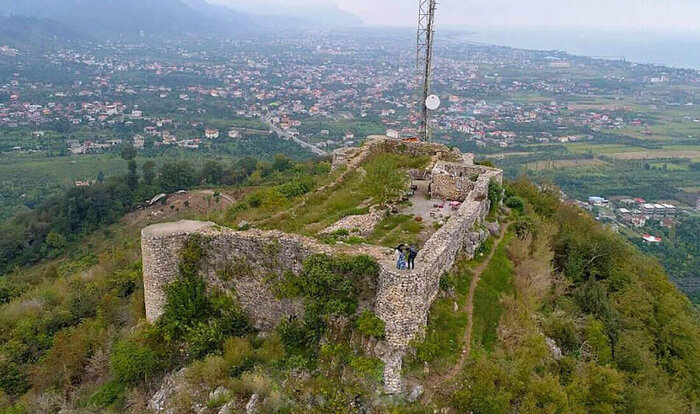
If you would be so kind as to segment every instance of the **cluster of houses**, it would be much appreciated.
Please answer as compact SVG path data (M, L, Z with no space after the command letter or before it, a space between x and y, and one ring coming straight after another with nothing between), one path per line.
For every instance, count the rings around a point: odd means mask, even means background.
M659 224L662 227L672 228L675 220L679 213L679 208L673 204L665 203L650 203L641 198L625 198L617 200L613 202L605 198L596 196L590 196L587 204L583 204L587 209L596 211L597 219L604 221L615 221L634 228L642 228L647 226L651 223ZM661 241L661 238L648 234L644 234L642 238L644 242L651 243L657 243Z
M161 132L155 143L194 148L218 135L212 130L204 131L204 136L182 138L166 135L157 120L146 117L142 108L125 104L141 97L166 100L177 115L192 114L194 118L205 119L207 108L226 108L231 117L257 119L267 116L285 133L322 147L351 145L355 139L352 133L331 136L303 131L301 123L308 118L335 120L368 118L380 123L390 136L405 138L414 136L420 121L416 102L414 71L398 58L406 51L404 42L385 38L375 44L350 38L330 36L276 40L271 44L276 51L286 42L294 46L289 53L267 52L263 39L259 49L242 47L234 41L217 51L223 59L212 60L207 50L191 46L186 40L172 40L158 46L157 60L138 58L149 51L142 50L134 56L126 53L104 55L104 49L80 50L57 49L45 52L46 60L58 66L80 68L81 76L70 85L56 85L29 79L20 71L0 87L0 92L9 94L9 101L0 105L0 127L34 126L59 120L72 124L100 128L133 126L135 122L151 123L153 129L143 131L146 136ZM501 98L473 99L474 95L498 97L531 94L544 96L610 94L617 91L604 85L592 85L589 80L572 77L526 77L512 81L491 69L511 66L517 61L521 71L535 73L552 66L565 71L572 63L572 57L534 58L531 52L494 49L458 54L459 58L444 57L435 70L435 89L451 91L444 99L445 104L433 114L434 131L443 140L473 140L479 145L495 145L505 148L517 143L571 142L593 138L592 133L606 129L649 128L644 119L635 119L626 105L610 106L578 105L554 101L513 101ZM130 81L123 73L148 73L150 77L182 76L193 81L177 86L165 86L158 82ZM674 82L686 73L682 70L656 74ZM231 138L240 137L238 130L220 132ZM39 98L29 91L46 91L46 96ZM172 127L192 125L185 120ZM629 80L608 75L616 82ZM96 147L89 144L82 149L89 151ZM676 103L653 101L660 105ZM346 56L363 56L357 60Z

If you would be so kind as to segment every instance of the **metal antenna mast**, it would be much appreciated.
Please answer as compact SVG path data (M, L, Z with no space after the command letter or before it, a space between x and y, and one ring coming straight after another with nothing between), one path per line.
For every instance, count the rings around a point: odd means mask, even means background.
M432 67L434 28L434 21L436 5L436 0L419 0L419 13L417 39L417 77L419 84L419 103L421 111L421 115L419 136L421 140L428 141L431 139L431 135L428 110L426 102L430 94L430 83Z

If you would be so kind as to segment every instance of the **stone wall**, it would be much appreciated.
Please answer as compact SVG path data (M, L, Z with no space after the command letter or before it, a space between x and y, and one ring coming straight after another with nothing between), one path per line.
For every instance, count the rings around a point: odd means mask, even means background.
M149 226L143 229L141 233L141 240L144 293L147 321L154 322L163 312L166 301L164 287L176 280L179 274L180 253L190 235L208 227L214 226L214 223L182 220L176 223L166 223Z
M476 181L481 174L486 173L490 170L488 167L477 166L466 163L460 163L440 161L435 164L432 170L432 182L431 195L436 198L462 202L467 198L476 185Z
M457 162L463 162L462 154L457 149L451 150L443 144L433 143L407 141L389 138L384 136L370 136L361 148L343 148L335 150L333 154L332 171L337 170L343 166L347 166L349 169L356 168L374 154L382 152L388 152L398 154L404 154L416 157L419 156L428 156L436 160L441 160Z
M411 341L424 331L430 306L438 294L440 277L452 268L460 250L471 256L479 245L488 235L488 231L476 229L475 225L481 223L486 217L490 208L490 202L486 196L490 179L502 181L502 171L489 169L479 176L473 190L453 217L429 239L418 254L416 261L416 270L412 272L398 271L391 267L382 266L377 292L375 312L386 324L386 347L380 357L385 364L384 379L386 391L390 393L398 393L403 391L403 385L400 373L403 356L406 352Z
M164 287L176 280L179 274L179 255L188 237L194 234L202 235L205 252L201 265L202 274L209 288L216 288L235 293L238 302L258 330L270 330L281 320L290 316L301 316L304 310L299 302L288 299L277 299L269 287L269 278L280 277L285 270L296 272L301 270L303 260L310 255L317 253L331 253L329 246L320 244L309 238L272 231L253 230L242 232L220 227L208 222L181 221L174 223L156 224L142 230L143 271L147 320L154 322L163 313L165 302Z

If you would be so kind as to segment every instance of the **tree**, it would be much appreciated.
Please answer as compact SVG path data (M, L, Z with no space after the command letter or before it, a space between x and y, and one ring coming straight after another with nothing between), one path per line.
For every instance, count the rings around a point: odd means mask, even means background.
M272 167L274 170L281 171L285 171L289 169L293 168L293 162L286 155L282 154L276 154L274 157Z
M126 180L127 180L127 184L130 190L133 191L137 188L139 179L138 172L138 167L136 161L132 158L128 163L128 172Z
M220 184L224 175L224 171L222 165L218 162L214 160L207 160L203 167L202 174L202 180L208 184Z
M151 185L156 175L155 169L156 165L154 161L148 160L143 163L141 167L143 176L144 183L147 185Z
M194 171L190 164L186 161L173 161L164 163L160 170L158 180L162 190L165 192L172 192L193 186L196 181L196 176Z
M375 156L365 167L367 173L363 183L366 193L370 196L382 207L389 201L401 195L407 188L408 177L401 170L397 160L390 154L385 153Z
M120 153L120 156L125 160L130 161L136 158L137 154L137 151L132 145L128 144L130 145L125 145L122 149Z
M239 163L243 170L246 176L249 176L256 170L258 162L259 161L252 157L245 157L239 161Z

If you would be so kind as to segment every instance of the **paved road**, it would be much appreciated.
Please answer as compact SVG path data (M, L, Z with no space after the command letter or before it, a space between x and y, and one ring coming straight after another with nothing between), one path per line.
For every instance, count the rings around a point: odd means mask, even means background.
M296 137L291 133L289 131L285 131L280 128L272 123L270 117L264 116L261 119L264 124L266 125L275 133L281 138L285 140L292 140L299 145L311 151L315 154L321 156L327 155L326 151L322 150L314 145L304 141Z

